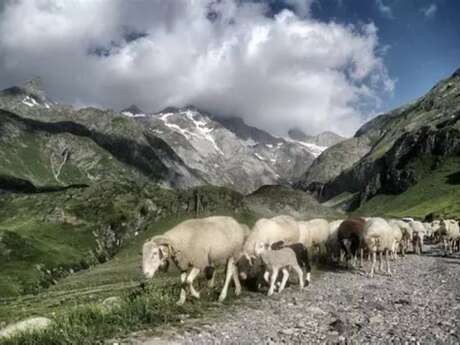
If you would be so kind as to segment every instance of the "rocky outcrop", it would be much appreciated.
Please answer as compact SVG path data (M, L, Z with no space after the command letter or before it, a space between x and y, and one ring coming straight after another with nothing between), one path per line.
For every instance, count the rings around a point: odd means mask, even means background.
M316 145L275 137L261 130L247 125L240 118L220 118L214 117L196 108L190 106L182 108L169 108L152 116L148 116L140 120L149 132L165 141L183 161L186 165L195 171L209 184L228 187L243 193L249 193L266 184L288 184L299 178L316 156Z
M452 77L439 83L425 96L410 104L383 115L378 116L361 127L353 138L327 149L312 165L305 176L297 185L300 189L312 191L320 201L326 201L343 193L352 193L355 197L349 205L350 210L358 207L377 194L398 194L404 192L424 177L432 173L447 157L460 155L460 73L456 72ZM347 147L358 142L365 143L361 146Z
M283 186L263 186L256 191L245 197L245 203L248 209L252 211L259 217L273 217L283 213L299 219L308 219L320 217L329 218L337 218L343 215L327 207L320 205L314 197L304 192Z
M0 330L0 338L9 338L22 333L28 333L42 331L51 326L53 322L51 319L44 317L33 317L28 319L23 320L10 325Z

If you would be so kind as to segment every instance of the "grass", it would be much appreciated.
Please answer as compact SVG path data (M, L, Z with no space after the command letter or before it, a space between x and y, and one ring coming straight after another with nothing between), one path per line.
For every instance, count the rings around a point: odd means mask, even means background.
M189 300L183 307L175 305L179 295L178 272L159 273L145 289L139 288L142 277L140 269L142 245L147 238L167 230L187 217L166 217L149 226L147 230L136 237L120 250L114 258L107 262L69 276L41 293L0 300L0 320L7 321L18 320L33 316L43 316L50 317L56 322L52 327L43 332L20 335L8 340L0 340L1 345L76 344L102 344L104 339L121 336L133 331L178 322L183 314L193 318L200 317L221 307L216 303L219 289L206 289L204 278L198 279L198 285L203 291L201 300ZM109 310L102 305L103 299L114 296L120 297L120 305ZM251 224L255 219L248 213L235 214L239 220ZM227 304L231 303L234 290L230 289ZM223 272L219 276L223 282Z
M440 216L456 218L460 216L460 180L458 177L460 170L460 158L454 157L448 159L435 170L423 178L416 184L403 193L398 195L377 195L371 199L355 212L356 214L373 215L377 215L391 217L400 217L409 216L417 218L423 218L431 212Z
M81 345L104 344L106 339L123 336L130 332L147 328L153 328L165 324L177 323L183 314L193 318L200 317L205 312L215 307L209 297L180 306L175 305L180 286L176 283L165 288L159 285L152 285L144 290L134 289L121 295L118 305L108 308L102 305L93 303L74 307L64 311L60 311L54 314L53 318L55 322L51 327L43 331L23 334L1 340L1 345L58 345L77 344Z

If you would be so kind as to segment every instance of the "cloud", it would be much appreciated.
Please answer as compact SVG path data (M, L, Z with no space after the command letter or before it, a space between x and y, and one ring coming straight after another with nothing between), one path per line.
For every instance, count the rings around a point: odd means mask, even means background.
M59 101L75 104L99 105L119 109L133 103L148 111L157 111L167 106L193 104L216 114L241 116L249 123L281 135L291 127L299 127L313 134L327 129L350 135L361 123L366 114L375 113L381 105L381 97L393 89L393 83L378 52L379 45L376 27L372 23L356 26L320 22L308 16L302 17L286 9L273 16L268 16L268 3L228 0L151 0L146 1L104 0L23 0L8 2L0 16L0 83L6 87L38 75L44 80L49 95Z
M385 17L389 19L393 19L394 18L392 10L390 6L384 4L383 0L375 0L376 4L377 7L380 13Z
M431 18L436 14L437 10L437 5L433 3L426 7L421 9L421 11L425 17L430 18Z

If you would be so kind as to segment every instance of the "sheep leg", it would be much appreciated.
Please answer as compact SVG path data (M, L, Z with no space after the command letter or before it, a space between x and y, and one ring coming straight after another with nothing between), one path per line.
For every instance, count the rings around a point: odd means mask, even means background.
M241 294L241 285L239 280L238 273L236 266L237 265L233 265L232 272L233 280L235 287L235 295L238 296Z
M269 296L273 295L274 289L275 289L275 285L277 278L279 270L279 268L273 268L272 275L271 273L270 280L270 287L267 295Z
M376 264L376 256L377 256L375 251L373 251L372 254L372 263L370 273L369 275L371 279L372 278L374 277L375 266Z
M198 293L193 286L193 283L195 279L200 272L200 269L193 267L189 274L187 278L187 284L190 290L191 295L196 298L199 299L200 297L199 291Z
M282 275L283 273L281 284L278 291L280 294L284 289L285 287L289 277L289 272L287 268L283 268L282 271Z
M385 253L385 258L387 269L387 274L391 277L392 275L390 267L390 263L388 250L386 250Z
M382 272L383 270L383 254L381 250L379 253L379 272Z
M178 305L182 305L185 303L186 299L186 291L185 287L186 287L185 281L186 283L187 272L182 272L180 277L181 281L181 286L180 297L177 303Z
M231 280L233 276L233 271L234 267L233 258L229 258L227 262L226 271L226 276L224 286L219 297L219 302L220 302L224 301L227 295L229 285Z
M263 277L266 283L269 284L270 282L270 273L267 269L264 273Z
M216 270L214 270L212 276L211 280L209 280L208 285L209 288L214 288L215 286L215 280L216 274Z
M296 272L298 276L300 289L303 289L304 287L304 283L303 272L301 268L297 265L293 266L293 268ZM310 277L310 273L307 273L307 279L311 278Z
M361 268L365 265L363 263L364 255L364 250L362 247L360 250L360 266Z
M344 262L345 260L346 253L341 248L340 253L340 257L339 259L340 263Z

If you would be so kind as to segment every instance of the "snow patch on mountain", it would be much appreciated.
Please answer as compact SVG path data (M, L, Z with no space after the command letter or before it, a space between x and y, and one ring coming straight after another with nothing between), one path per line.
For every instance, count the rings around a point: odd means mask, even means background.
M39 106L41 105L33 98L29 96L26 96L22 101L22 103L30 107Z
M164 123L168 127L174 131L181 134L189 140L193 137L198 139L205 140L209 141L217 152L222 155L224 155L223 151L220 149L211 133L213 132L213 128L209 128L206 121L196 119L195 116L200 115L196 111L186 110L185 112L177 114L175 113L169 113L163 114L160 118ZM169 122L168 118L175 115L184 116L192 122L194 126L190 126L189 128L185 129L174 123Z
M285 138L283 139L289 142L296 143L305 147L309 149L309 150L315 157L316 158L317 157L324 151L329 147L325 146L320 146L315 144L302 141L298 140L294 140L290 138Z
M126 115L124 116L135 118L142 117L146 117L146 114L141 113L137 114L135 114L131 112L127 111L124 111L120 114Z

